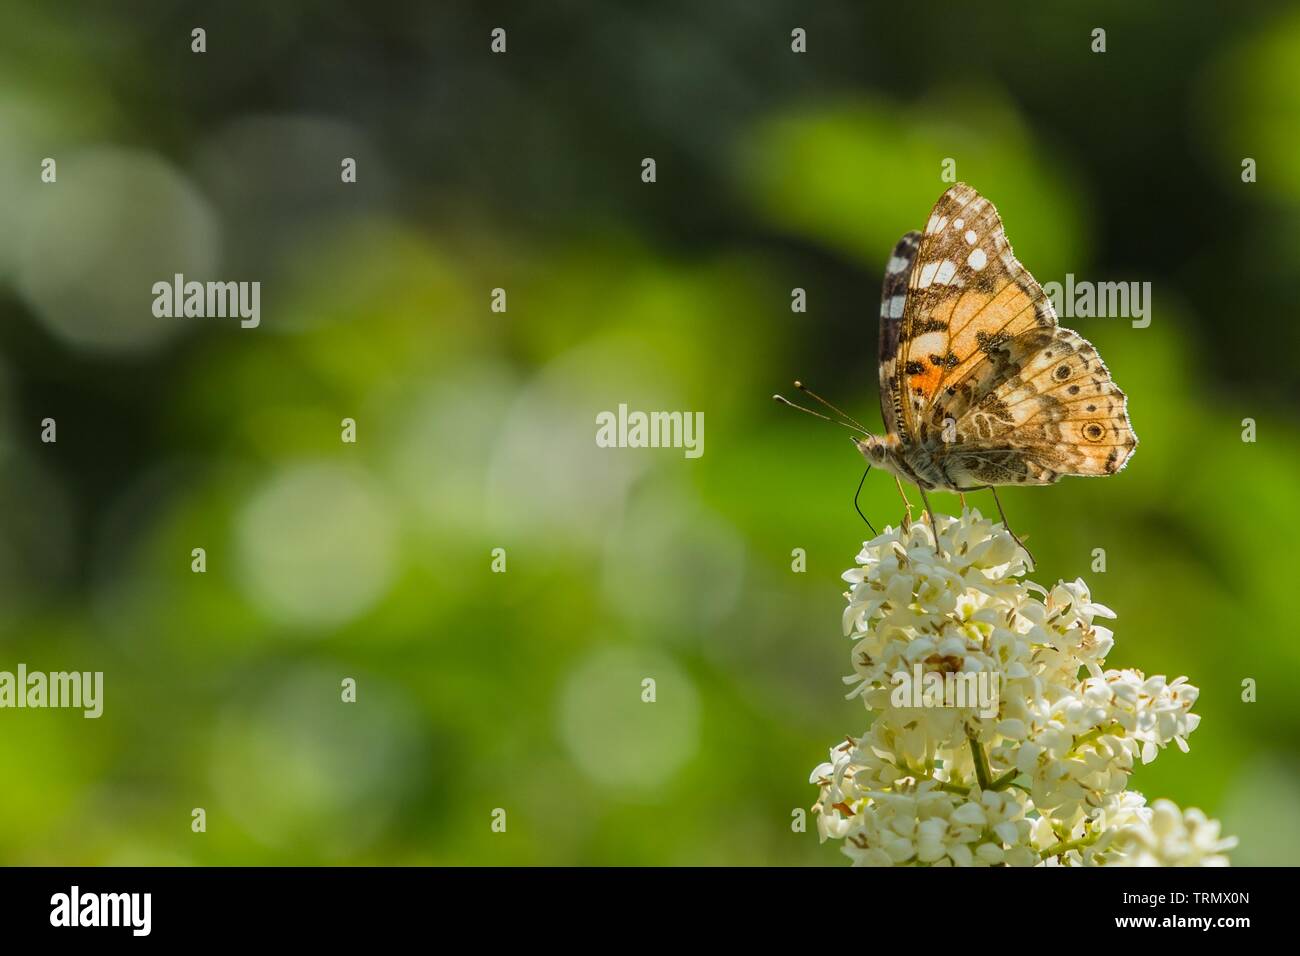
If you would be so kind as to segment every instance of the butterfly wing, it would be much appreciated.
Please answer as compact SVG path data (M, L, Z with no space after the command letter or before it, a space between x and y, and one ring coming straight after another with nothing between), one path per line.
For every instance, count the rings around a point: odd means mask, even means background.
M910 276L895 370L895 389L903 396L900 434L906 443L927 441L934 410L943 392L962 380L995 349L1030 329L1056 327L1056 314L1041 287L1013 256L995 207L969 186L957 183L942 195L936 204L927 223Z
M879 379L881 412L886 434L899 434L903 399L895 369L908 288L921 237L921 232L911 231L904 235L897 243L887 264L882 286L879 337Z
M1046 484L1064 475L1096 476L1114 474L1123 468L1138 443L1128 419L1124 393L1116 386L1095 348L1071 329L1033 329L1014 338L983 359L959 385L955 393L939 403L940 415L951 425L939 459L940 467L958 489L992 484Z
M1059 328L1052 302L1013 254L995 207L970 187L958 183L940 198L928 221L911 272L895 362L893 391L901 396L900 433L905 446L923 450L955 488L969 488L992 484L1040 484L1054 481L1064 474L1111 474L1123 467L1136 444L1121 393L1094 348L1071 330Z

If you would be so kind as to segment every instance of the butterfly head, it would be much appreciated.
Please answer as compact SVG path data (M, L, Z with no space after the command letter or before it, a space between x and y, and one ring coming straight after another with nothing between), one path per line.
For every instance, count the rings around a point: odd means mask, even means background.
M865 438L854 438L854 444L869 466L878 467L895 476L911 482L917 482L917 476L903 464L905 454L899 438L895 433L889 433L882 436L867 434Z
M870 465L877 466L885 465L889 452L887 441L873 435L869 435L864 439L854 439L855 446Z

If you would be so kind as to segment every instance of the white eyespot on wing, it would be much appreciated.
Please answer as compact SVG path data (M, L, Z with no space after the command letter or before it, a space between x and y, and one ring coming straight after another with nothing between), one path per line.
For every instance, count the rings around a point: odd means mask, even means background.
M934 276L934 283L945 285L949 284L956 274L957 270L956 264L949 260L944 260L939 266Z
M903 315L906 296L901 294L893 296L890 300L889 309L889 317L895 319L901 318Z
M963 228L964 224L964 219L958 218L953 221L954 228L959 230Z
M928 288L934 280L935 275L938 270L940 263L932 261L923 265L919 273L916 288L921 289Z
M978 239L977 234L972 230L968 230L964 236L966 242L970 245L975 245Z
M982 249L976 248L970 254L967 259L967 263L972 270L977 271L983 270L987 263L987 257Z
M942 231L946 226L948 222L948 218L936 214L932 214L927 224L925 232L928 235L936 234Z

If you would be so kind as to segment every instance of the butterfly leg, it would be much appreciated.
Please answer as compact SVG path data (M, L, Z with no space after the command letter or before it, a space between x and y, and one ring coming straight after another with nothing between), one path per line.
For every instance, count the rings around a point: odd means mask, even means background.
M1036 566L1036 559L1028 548L1009 526L995 486L989 486L992 492L1003 524L1006 529L1011 535L1019 547L1023 549L1029 557L1032 565Z
M909 500L906 495L901 481L896 474L895 477L896 486L905 505L905 515L903 523L903 527L910 527L913 519L912 514L912 507Z
M966 498L964 492L958 492L961 507L963 514L967 511L967 503Z
M918 489L921 495L926 510L929 516L934 537L936 553L941 557L944 557L939 546L939 534L934 513L924 489L918 485Z

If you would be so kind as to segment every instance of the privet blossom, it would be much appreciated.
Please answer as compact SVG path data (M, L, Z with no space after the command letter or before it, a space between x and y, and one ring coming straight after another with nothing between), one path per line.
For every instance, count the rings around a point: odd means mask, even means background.
M1235 840L1222 838L1218 822L1162 799L1150 804L1127 784L1136 762L1149 763L1171 742L1184 751L1200 717L1191 712L1199 691L1184 678L1148 677L1138 670L1104 668L1114 635L1096 620L1115 618L1114 612L1094 601L1082 579L1046 589L1025 578L1027 555L1004 528L969 510L959 518L939 515L939 552L926 520L885 532L866 544L844 579L849 585L843 631L853 642L850 698L859 697L874 717L867 732L830 748L830 759L812 771L821 796L814 806L821 840L838 839L855 865L1224 865ZM999 689L997 713L986 717L977 706L898 706L894 675L912 673L919 662L924 672L987 674Z

